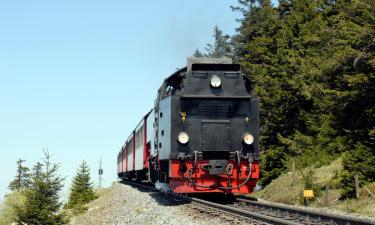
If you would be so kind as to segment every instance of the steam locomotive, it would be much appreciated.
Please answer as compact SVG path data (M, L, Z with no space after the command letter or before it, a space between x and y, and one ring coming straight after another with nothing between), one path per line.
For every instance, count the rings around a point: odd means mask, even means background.
M187 66L177 71L165 79L158 92L153 109L145 115L127 139L118 154L117 163L117 172L120 179L126 179L147 180L160 189L177 193L207 193L211 192L232 193L251 193L259 177L259 119L258 106L259 100L253 96L253 87L249 78L241 73L239 65L226 58L188 58Z

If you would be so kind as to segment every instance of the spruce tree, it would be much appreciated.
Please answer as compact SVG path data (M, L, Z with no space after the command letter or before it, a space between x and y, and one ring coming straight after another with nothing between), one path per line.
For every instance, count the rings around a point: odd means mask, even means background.
M342 190L342 197L351 197L355 195L355 190L352 184L354 179L354 175L358 174L363 184L370 182L375 181L375 174L373 171L375 163L375 144L374 140L375 122L375 43L375 2L370 0L364 0L360 1L339 1L330 7L327 13L331 15L329 21L336 28L333 34L336 42L332 42L330 68L324 75L331 77L329 86L327 85L325 91L332 93L333 97L325 101L331 103L330 107L336 111L335 116L335 123L340 127L339 134L345 138L347 151L343 159L344 170L341 181Z
M26 201L25 208L17 210L17 222L21 224L40 225L38 224L48 225L65 224L64 216L58 213L58 212L61 207L60 196L59 194L63 186L63 178L57 174L59 165L51 162L51 156L48 152L44 152L45 156L42 163L37 163L34 167L32 178L32 187L25 193Z
M284 64L282 68L278 68L278 53L276 35L280 27L281 22L277 15L277 11L272 6L270 1L245 0L239 2L241 5L232 9L242 12L244 17L240 20L241 24L237 35L233 38L236 42L235 47L236 59L242 66L243 72L248 75L254 83L256 93L260 98L260 116L262 120L260 129L261 137L262 159L261 157L262 177L261 182L265 185L277 177L284 171L286 167L283 163L288 156L288 149L282 146L278 138L280 135L286 136L294 131L294 123L296 115L299 111L291 110L291 107L299 108L298 100L295 96L295 91L288 82L293 73L287 72ZM288 58L284 56L279 58L283 59Z
M96 198L96 195L93 189L93 185L91 181L90 172L89 166L87 165L86 161L83 161L81 165L80 165L74 178L73 178L71 190L68 202L68 208L79 208Z
M33 167L32 171L32 175L31 175L33 182L31 183L35 184L38 180L42 179L42 174L43 164L39 162L37 162Z
M195 57L199 58L204 57L203 53L201 53L199 49L196 49L196 50L193 55Z
M214 39L214 43L212 44L208 43L205 48L206 53L203 53L198 49L197 48L193 55L195 57L221 58L222 57L232 58L233 56L233 44L230 36L228 35L224 35L222 31L217 27L219 26L215 26L214 29L214 33L213 35Z
M208 43L205 49L207 53L203 55L206 57L214 58L218 58L223 57L232 58L232 46L230 40L230 36L228 35L224 35L222 31L217 27L219 26L215 26L214 29L214 35L213 33L214 40L214 44L212 44Z
M29 168L22 165L23 162L25 162L25 160L20 159L16 162L17 164L17 173L13 181L11 181L9 185L9 189L13 191L17 190L18 191L22 189L25 189L30 187L31 183Z

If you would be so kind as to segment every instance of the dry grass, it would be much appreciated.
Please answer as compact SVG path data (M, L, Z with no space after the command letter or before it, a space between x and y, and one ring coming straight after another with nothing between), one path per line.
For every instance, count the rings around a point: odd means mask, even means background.
M331 164L327 166L323 166L315 170L315 179L314 183L324 186L328 184L331 186L332 186L332 184L337 177L340 172L341 172L343 168L342 163L342 159L340 158L337 159L331 162Z
M301 172L297 171L294 180L291 172L282 175L278 178L273 181L267 186L262 190L256 193L252 194L252 196L263 199L269 201L282 203L294 205L299 205L303 203L303 197L302 197L304 186L303 177ZM331 184L333 180L342 169L342 163L341 159L336 159L338 160L333 161L330 165L321 167L316 169L313 169L314 173L314 178L313 176L314 183L319 185L323 187L327 184ZM332 193L331 197L337 197L336 194ZM303 170L304 174L307 170ZM319 198L318 196L319 201L321 201Z
M375 217L375 196L371 196L375 194L375 182L374 182L364 186L373 194L371 194L364 188L362 188L360 194L360 198L358 199L351 199L339 202L337 202L334 204L330 205L330 208L332 208L352 213L356 213L373 217Z
M254 197L263 199L268 201L289 204L293 205L298 204L303 200L301 197L303 189L303 185L300 178L298 178L294 181L291 173L281 175L279 178L278 178L273 181L267 186L262 190L251 195Z

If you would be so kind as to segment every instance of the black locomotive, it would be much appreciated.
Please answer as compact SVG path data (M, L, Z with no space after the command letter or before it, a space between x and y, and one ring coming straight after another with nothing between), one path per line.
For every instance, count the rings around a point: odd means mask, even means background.
M212 192L239 193L251 193L259 176L259 128L258 99L252 95L252 84L248 77L242 74L238 64L232 64L230 59L224 58L188 58L188 65L165 79L158 92L153 110L146 115L124 144L118 156L118 176L123 179L129 178L148 179L159 187L179 193Z

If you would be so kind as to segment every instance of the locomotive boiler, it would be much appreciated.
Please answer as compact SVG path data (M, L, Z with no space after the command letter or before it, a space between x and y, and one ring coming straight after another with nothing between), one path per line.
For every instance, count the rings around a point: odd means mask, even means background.
M231 60L226 58L188 58L187 66L177 71L165 79L158 91L154 107L150 112L146 114L124 144L119 153L117 162L119 179L127 179L148 180L160 188L177 193L205 193L212 192L235 193L251 193L259 177L259 122L258 105L259 101L253 94L253 86L249 78L241 73L239 64L232 64Z

